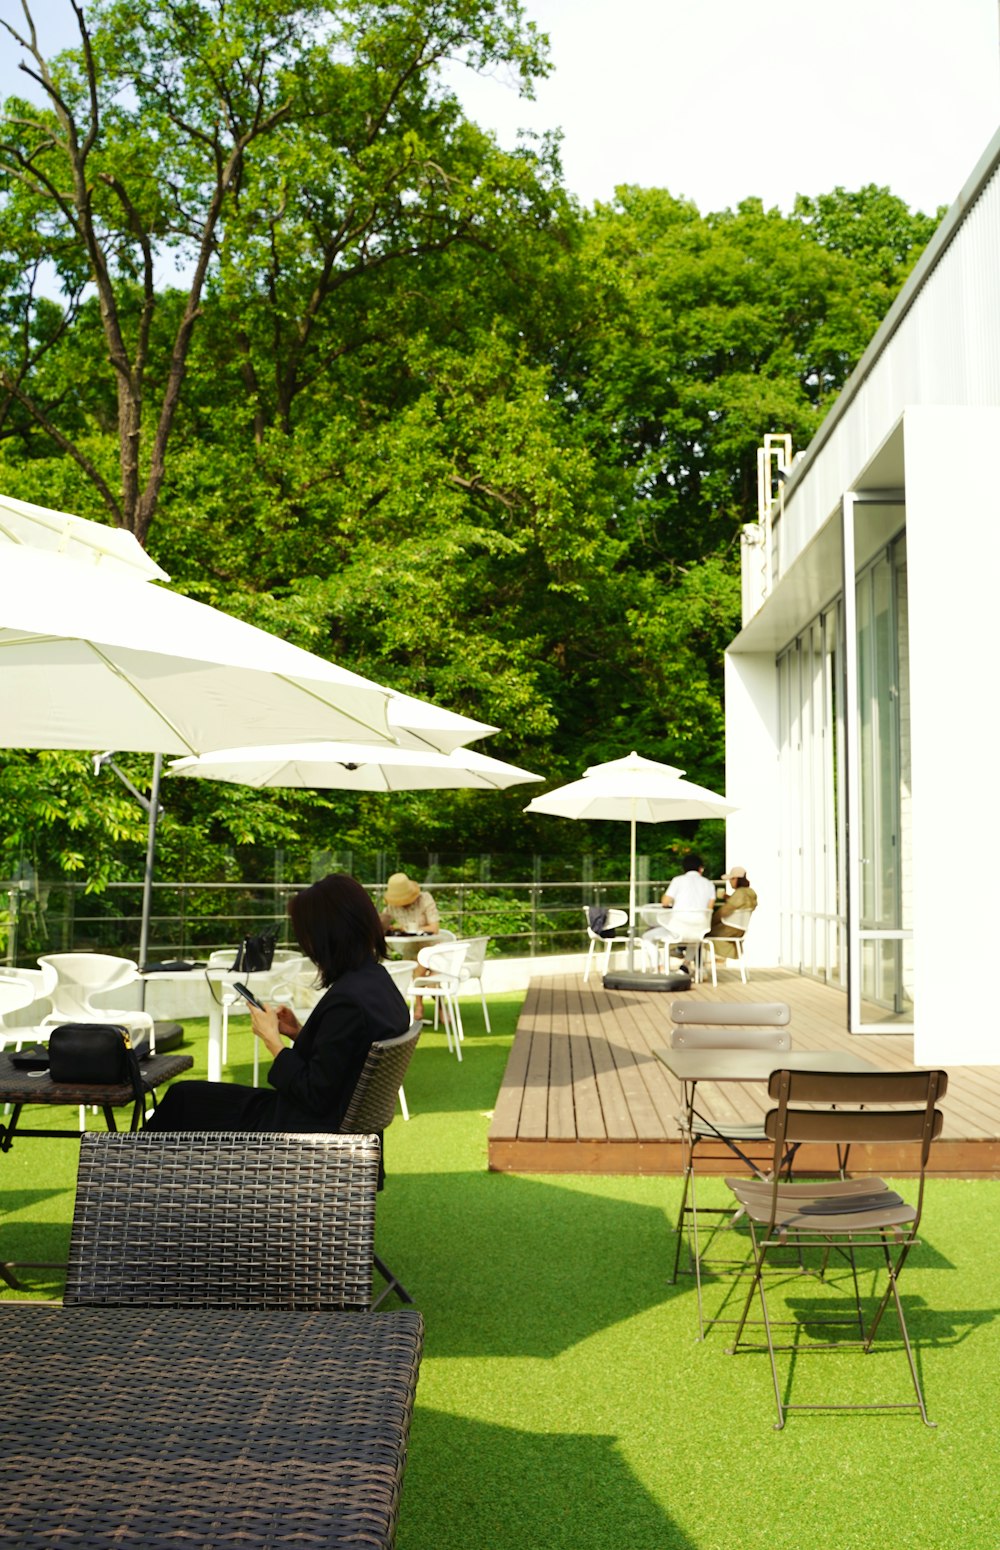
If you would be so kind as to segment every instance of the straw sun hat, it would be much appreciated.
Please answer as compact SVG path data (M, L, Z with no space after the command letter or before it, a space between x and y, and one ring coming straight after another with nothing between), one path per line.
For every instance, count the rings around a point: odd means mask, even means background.
M385 890L385 901L391 907L404 907L416 901L421 891L420 885L412 880L403 872L391 874L388 879Z

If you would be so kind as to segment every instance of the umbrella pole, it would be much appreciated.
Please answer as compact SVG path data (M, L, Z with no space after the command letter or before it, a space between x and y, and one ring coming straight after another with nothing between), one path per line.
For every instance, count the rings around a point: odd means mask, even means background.
M163 758L162 753L156 752L154 759L151 792L149 802L149 814L147 848L143 888L138 961L141 970L147 964L152 907L152 887L154 870L157 822L160 809L159 798ZM140 1005L144 1010L146 983L143 979L140 989Z
M633 803L633 808L630 819L630 859L629 882L629 921L628 944L628 967L630 974L634 968L635 925L636 901L636 822Z

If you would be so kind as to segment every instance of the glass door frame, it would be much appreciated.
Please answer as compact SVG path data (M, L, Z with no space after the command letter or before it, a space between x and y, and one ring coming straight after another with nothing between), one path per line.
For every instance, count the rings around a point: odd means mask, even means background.
M905 494L902 490L851 491L842 496L844 718L846 891L848 1026L850 1033L865 1034L881 1033L904 1034L914 1032L913 1020L865 1021L862 1012L862 943L912 940L912 929L863 929L861 925L862 877L861 762L860 709L858 685L858 633L855 516L858 505L905 506Z

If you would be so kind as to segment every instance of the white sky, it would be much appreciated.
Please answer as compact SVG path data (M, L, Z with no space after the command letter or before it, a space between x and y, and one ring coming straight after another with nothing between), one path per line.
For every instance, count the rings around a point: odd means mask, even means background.
M509 144L518 128L563 128L565 181L585 203L609 198L619 182L665 187L708 210L733 205L751 193L787 210L796 193L886 183L912 206L928 210L953 201L1000 123L1000 0L524 0L527 14L550 34L555 70L530 104L503 82L455 76L468 112ZM33 0L42 42L54 48L75 36L68 0ZM0 36L0 94L22 88L12 47ZM20 0L0 0L0 15L21 23Z
M563 129L565 182L585 203L609 198L620 182L663 187L693 199L702 211L724 208L753 193L787 211L796 195L885 183L913 207L930 211L953 202L1000 123L1000 47L997 0L524 0L526 12L550 37L554 73L538 87L536 103L525 103L498 81L476 81L460 90L471 116L509 141L517 127Z

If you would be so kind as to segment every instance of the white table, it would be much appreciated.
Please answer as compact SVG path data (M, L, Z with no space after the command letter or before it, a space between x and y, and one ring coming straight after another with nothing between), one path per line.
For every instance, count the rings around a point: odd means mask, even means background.
M195 996L195 1008L187 1015L208 1017L209 1025L207 1061L207 1079L214 1081L222 1080L223 1013L225 1001L227 1016L248 1011L247 1005L231 988L236 981L244 982L263 1001L268 1001L272 986L280 979L284 965L277 963L270 970L251 973L202 968L145 973L141 977L147 985L159 982L182 984L190 993L185 999L190 1002L192 991Z

